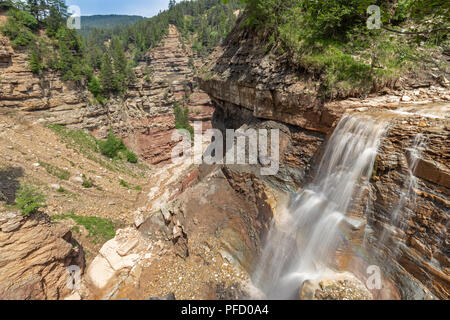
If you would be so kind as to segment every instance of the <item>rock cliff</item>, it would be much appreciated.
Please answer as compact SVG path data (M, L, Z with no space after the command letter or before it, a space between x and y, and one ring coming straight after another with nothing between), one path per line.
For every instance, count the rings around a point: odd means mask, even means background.
M389 122L389 129L381 144L371 184L371 191L356 204L352 214L358 223L352 227L349 237L350 241L343 244L336 256L336 268L345 271L353 271L362 281L368 278L361 273L370 263L382 266L386 282L383 290L371 294L376 298L426 299L430 297L449 299L449 269L447 234L449 199L448 140L449 136L448 117L449 84L447 74L417 78L402 77L390 88L381 88L376 92L366 97L326 101L318 94L316 85L310 76L292 66L287 56L275 57L264 50L264 45L244 28L238 26L202 69L199 79L200 87L210 95L214 105L213 126L223 130L227 128L277 128L281 130L280 143L281 168L277 176L261 178L273 189L291 192L302 188L313 177L321 158L326 141L343 115L350 113L364 114L370 117L381 112L381 117ZM414 141L419 136L426 141L425 151L413 159ZM367 250L370 262L359 258L359 250ZM256 175L250 168L238 169L228 165L229 170L243 170ZM404 212L400 217L395 216L398 211Z
M137 81L127 92L123 98L114 98L104 105L98 104L84 86L69 82L63 82L58 74L47 72L39 76L34 75L29 69L27 53L19 50L13 50L5 37L0 36L0 108L7 108L29 112L28 117L41 118L48 122L64 125L73 128L88 129L101 138L106 136L111 127L116 134L121 135L133 150L151 163L156 164L170 160L172 146L171 135L175 127L173 111L174 101L189 108L191 121L203 121L205 130L210 127L210 120L213 112L208 95L198 89L194 77L199 60L187 45L183 44L181 36L176 28L171 25L168 33L159 46L148 52L144 59L135 70Z
M20 214L12 212L2 212L0 216L0 300L28 300L61 299L71 294L71 290L67 284L69 279L68 267L75 265L79 267L82 274L84 268L84 253L80 245L72 238L72 234L69 228L60 226L52 226L48 215L36 215L26 218Z

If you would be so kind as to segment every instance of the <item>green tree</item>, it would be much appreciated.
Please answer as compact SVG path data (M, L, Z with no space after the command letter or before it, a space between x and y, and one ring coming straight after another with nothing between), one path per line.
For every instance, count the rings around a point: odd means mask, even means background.
M179 105L178 102L175 102L174 105L175 125L175 129L182 129L186 130L190 133L192 138L194 135L194 130L189 121L189 110L186 106L183 110Z
M102 90L101 85L99 80L96 76L92 76L92 77L88 84L88 88L91 93L99 100L101 100L101 94Z
M25 216L35 213L41 208L45 207L46 198L43 194L39 192L38 188L35 188L24 184L19 187L16 197L16 207L21 210L21 213Z
M42 62L41 52L40 52L38 47L35 45L32 50L29 61L29 66L31 71L35 74L40 75L44 66Z
M122 44L118 38L114 37L111 43L111 49L113 62L114 74L115 82L117 86L117 90L120 92L124 92L126 90L127 82L127 70L128 72L127 65L128 67L127 59L124 52L124 48Z

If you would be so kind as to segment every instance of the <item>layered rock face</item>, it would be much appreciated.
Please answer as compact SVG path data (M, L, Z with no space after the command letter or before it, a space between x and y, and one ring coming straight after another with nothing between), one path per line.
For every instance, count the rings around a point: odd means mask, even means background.
M383 141L375 167L371 190L372 204L367 209L368 228L366 234L370 249L376 252L379 264L385 265L390 278L398 285L403 297L419 299L429 296L429 292L439 299L448 299L450 295L450 285L448 241L448 233L450 184L449 153L448 142L450 135L448 124L449 105L440 113L426 117L420 115L420 111L392 120L390 129Z
M53 73L46 73L41 77L35 76L30 70L28 64L28 54L19 50L13 50L4 36L0 36L0 107L11 108L29 111L33 111L51 109L55 112L63 112L70 109L74 114L82 113L87 106L87 97L86 93L79 89L72 83L62 81L59 76Z
M192 180L191 176L195 176L195 183L175 199L161 206L159 210L149 212L148 206L136 212L135 226L118 232L116 238L105 244L97 257L89 267L87 281L91 294L97 298L125 298L140 299L151 296L163 296L172 291L178 299L217 299L225 294L234 299L245 297L241 287L248 278L247 272L252 269L257 259L262 239L267 232L273 215L275 195L258 179L251 175L244 173L239 174L226 168L202 166L191 173L185 180Z
M36 215L26 218L17 213L0 213L0 300L28 300L61 299L72 293L68 285L69 275L68 267L76 265L82 274L84 268L84 254L82 248L72 237L70 229L59 226L52 226L49 217L45 215Z
M335 268L341 271L351 271L363 282L367 280L366 267L372 264L379 265L383 271L383 290L371 290L371 295L375 298L427 299L431 297L447 300L449 296L449 269L447 232L449 199L448 154L448 108L428 115L429 110L435 110L435 103L445 103L449 98L448 81L425 77L421 80L401 79L390 89L384 89L363 99L351 98L339 101L324 102L320 99L314 84L310 79L290 66L288 59L283 57L271 58L250 34L235 29L222 47L217 50L199 78L200 87L210 95L215 108L212 125L225 133L225 129L280 128L280 169L277 175L260 178L275 190L294 191L302 188L314 177L328 138L343 115L352 112L372 118L376 113L381 121L389 121L389 129L382 142L369 192L353 204L350 214L352 221L347 229L348 241L344 242L337 253ZM419 134L426 142L425 152L414 159L413 144ZM244 171L257 177L258 173L249 166L226 166L233 171ZM362 251L372 258L366 259L358 257ZM413 106L411 110L405 106Z
M125 138L127 143L152 164L157 164L169 161L171 157L171 152L174 142L170 139L175 128L174 105L176 100L181 108L188 107L190 111L190 121L202 121L204 129L210 128L210 121L213 111L208 95L198 89L194 79L196 57L181 40L181 36L175 26L170 25L167 36L163 40L161 45L148 52L145 58L135 70L138 82L128 90L126 99L122 102L112 102L107 105L108 110L108 120L114 131L120 134ZM104 135L108 132L104 130L99 135Z
M314 132L329 133L334 124L349 107L387 105L395 106L402 102L422 101L421 103L439 101L449 101L448 80L449 74L434 75L428 74L419 79L401 78L390 88L384 88L377 93L369 95L366 99L350 98L346 100L326 102L321 98L318 91L320 83L309 75L304 73L291 63L288 55L276 56L266 53L265 44L260 42L257 36L249 33L242 25L244 17L239 20L235 29L231 32L224 45L218 48L209 58L209 62L202 67L202 73L199 78L201 88L207 92L215 102L224 102L250 110L255 118L273 120L292 125Z

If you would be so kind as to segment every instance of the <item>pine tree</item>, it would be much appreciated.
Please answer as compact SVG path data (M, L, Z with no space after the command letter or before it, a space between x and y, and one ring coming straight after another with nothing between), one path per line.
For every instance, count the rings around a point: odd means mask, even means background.
M26 5L27 8L29 12L36 20L40 21L40 4L38 0L27 0Z
M97 77L93 76L91 80L88 84L88 88L91 93L98 99L100 97L101 93L101 85L99 80Z
M118 91L122 92L126 90L128 74L127 73L127 59L124 52L124 48L121 42L117 38L113 38L111 45L114 71L114 76Z
M41 62L41 55L37 47L35 46L32 50L30 57L29 64L30 69L33 73L38 75L41 74L43 66Z
M102 64L100 72L100 78L102 90L105 94L109 94L115 92L117 88L114 75L113 68L111 60L111 57L108 52L103 56L102 63Z

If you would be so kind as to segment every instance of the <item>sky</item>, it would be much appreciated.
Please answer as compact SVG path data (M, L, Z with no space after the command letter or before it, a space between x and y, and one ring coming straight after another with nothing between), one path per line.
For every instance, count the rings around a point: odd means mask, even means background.
M140 15L138 16L150 17L156 15L160 10L164 10L168 8L169 0L66 0L66 5L76 5L80 7L82 16L88 15L109 14Z

